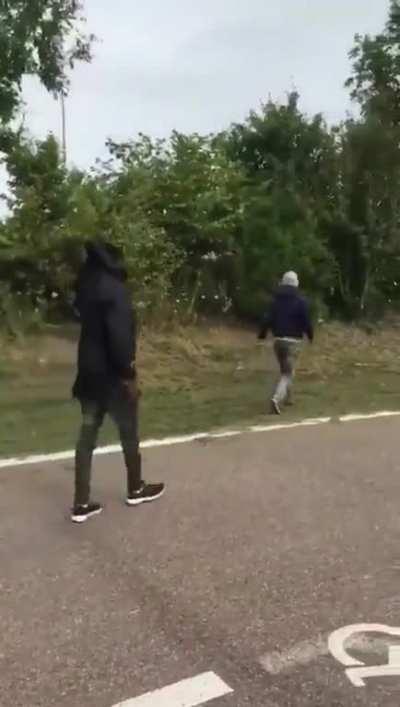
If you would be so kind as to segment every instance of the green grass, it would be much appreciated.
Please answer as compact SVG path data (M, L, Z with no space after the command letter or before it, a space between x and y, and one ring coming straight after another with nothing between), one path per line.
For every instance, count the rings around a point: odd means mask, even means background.
M193 432L277 420L266 415L268 397L276 375L275 365L269 350L256 345L254 334L236 329L199 327L187 329L172 334L148 332L143 336L140 354L140 367L143 391L141 422L142 438ZM74 374L75 343L69 334L65 337L53 332L36 340L27 340L23 346L3 346L4 355L0 370L0 417L0 458L11 455L61 450L73 447L79 423L79 408L69 397ZM396 329L385 329L372 336L355 329L329 325L320 330L315 347L304 350L297 377L295 395L296 406L285 413L285 419L292 420L307 417L400 408L400 335ZM106 424L101 442L113 441L117 437L111 425Z

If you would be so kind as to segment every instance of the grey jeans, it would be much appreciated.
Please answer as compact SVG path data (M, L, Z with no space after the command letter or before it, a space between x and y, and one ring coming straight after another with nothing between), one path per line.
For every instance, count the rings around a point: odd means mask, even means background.
M130 391L121 384L112 393L107 402L103 403L92 401L81 401L82 415L82 423L75 456L75 491L74 506L89 504L90 494L93 453L96 447L99 433L106 415L109 414L118 429L127 471L127 487L128 495L140 489L142 481L141 470L141 457L139 451L138 420L138 400L131 395Z
M289 402L291 398L291 393L295 371L295 367L298 356L300 352L301 345L301 341L280 339L276 339L274 343L274 350L280 369L280 377L273 396L273 400L279 404L285 402Z

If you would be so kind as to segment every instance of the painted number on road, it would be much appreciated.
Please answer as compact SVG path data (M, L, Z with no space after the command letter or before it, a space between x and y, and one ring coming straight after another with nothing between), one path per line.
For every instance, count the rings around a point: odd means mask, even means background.
M346 667L345 673L352 684L356 687L364 687L366 678L373 678L395 676L400 676L400 645L391 645L388 641L388 662L385 664L370 666L363 662L354 658L348 651L345 645L348 640L360 637L365 637L371 634L383 634L390 637L400 637L400 628L379 624L355 624L340 628L334 632L329 636L328 643L329 651L336 660ZM373 641L370 647L373 649Z

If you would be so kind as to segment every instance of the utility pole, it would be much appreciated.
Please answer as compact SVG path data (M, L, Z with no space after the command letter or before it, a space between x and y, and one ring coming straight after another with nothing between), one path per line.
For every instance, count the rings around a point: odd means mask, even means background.
M61 90L60 95L61 110L62 120L62 154L64 165L66 165L67 159L67 150L66 127L66 113L65 96L63 90Z

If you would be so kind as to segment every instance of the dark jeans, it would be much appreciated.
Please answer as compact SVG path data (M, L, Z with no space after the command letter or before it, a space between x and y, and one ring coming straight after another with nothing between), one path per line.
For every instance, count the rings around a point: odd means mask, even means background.
M75 464L75 506L89 504L93 453L96 447L100 429L107 413L111 417L118 429L127 471L127 487L128 495L140 489L142 481L141 474L141 457L139 451L138 420L138 400L122 384L112 392L106 403L91 401L81 401L82 415L82 424L79 438L76 449Z

